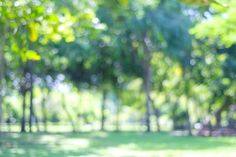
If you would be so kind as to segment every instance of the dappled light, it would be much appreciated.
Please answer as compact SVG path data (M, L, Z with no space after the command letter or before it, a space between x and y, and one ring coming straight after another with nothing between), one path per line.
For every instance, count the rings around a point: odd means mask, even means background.
M124 133L100 133L62 134L49 134L45 135L41 134L33 134L35 135L25 134L23 138L26 140L24 142L13 134L6 135L2 140L8 144L3 145L0 155L4 153L9 156L25 156L30 154L33 156L72 156L113 156L117 157L122 156L159 156L174 156L178 157L183 156L200 156L207 157L211 155L218 157L222 156L225 152L223 151L228 151L228 156L233 157L236 153L234 148L236 147L235 139L229 138L208 138L200 137L202 138L192 137L177 137L166 133L154 134L148 134L133 132L126 132Z
M214 157L236 157L236 24L236 0L99 0L0 0L0 157L119 157Z

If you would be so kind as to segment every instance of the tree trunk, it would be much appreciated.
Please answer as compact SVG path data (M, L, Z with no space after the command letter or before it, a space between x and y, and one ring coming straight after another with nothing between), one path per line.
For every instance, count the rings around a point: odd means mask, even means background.
M101 112L101 131L104 131L105 129L104 124L105 126L105 110L106 106L105 108L106 95L106 91L104 90L103 89L102 97Z
M116 108L117 106L116 111L116 131L119 131L120 129L120 117L121 103L119 97L120 99L119 95L120 95L118 90L118 94L116 95L118 95L118 99L116 104L117 104Z
M207 126L209 130L209 136L213 136L212 135L213 128L211 120L212 118L212 105L216 102L216 98L218 97L216 93L214 93L212 98L208 105L208 113L207 122Z
M146 70L145 78L144 83L145 92L146 98L146 124L147 130L145 131L149 132L151 131L150 124L151 108L151 99L150 95L151 85L151 70L150 65L149 65Z
M72 128L72 132L76 132L76 127L72 117L69 111L67 110L66 106L65 97L63 93L62 97L63 101L62 99L62 106L67 116L69 121L70 121Z
M172 110L172 114L173 126L173 131L177 129L178 127L176 121L177 123L177 115L176 115L179 104L179 100L176 100L176 101Z
M38 118L36 114L37 113L33 113L36 125L37 131L38 132L40 132L40 128Z
M228 108L229 108L229 107L231 104L231 97L227 96L225 96L224 101L220 108L215 112L216 123L216 127L219 128L221 127L221 123L222 119L221 114L222 116L222 112Z
M146 57L144 69L144 86L146 98L146 127L147 127L146 131L149 132L151 131L150 121L151 111L151 106L152 106L151 102L151 98L150 94L151 90L152 77L151 60L151 52L147 52L146 55Z
M2 108L3 104L2 106L3 102L3 88L4 72L4 61L5 63L4 54L5 38L5 33L4 35L5 28L3 28L1 32L0 48L0 135L2 131L3 114L3 106Z
M150 94L151 90L152 78L152 70L151 66L152 52L150 48L150 46L151 42L147 36L146 32L143 37L143 42L145 57L143 64L144 64L144 86L146 98L146 131L149 132L151 131L150 120L151 113L151 109L152 103Z
M116 131L119 132L120 130L120 119L121 105L121 91L120 84L118 84L118 87L116 91L115 90L116 94L116 99L117 97L116 102L116 122L115 123L116 127Z
M2 131L2 123L3 119L2 121L3 115L2 105L3 101L3 83L4 75L3 77L4 73L3 75L4 71L3 73L4 70L3 59L4 61L3 56L3 50L0 50L0 135ZM0 47L1 49L3 48L1 47Z
M191 136L192 136L192 127L189 111L189 100L188 102L189 96L189 88L188 90L189 86L189 83L187 79L185 77L184 81L185 79L185 89L184 90L186 95L186 99L185 103L187 104L185 104L186 110L186 115L187 125L188 135Z
M33 81L32 66L32 61L30 61L29 64L30 80L30 108L29 123L29 132L32 132L32 127L34 115L33 102Z
M185 103L186 107L185 105L186 109L186 117L187 125L188 133L191 137L192 133L192 128L190 116L189 111L189 102L188 102L190 90L189 88L190 88L189 80L191 79L187 74L188 71L187 71L191 64L190 63L191 57L188 53L187 56L186 55L182 65L183 73L184 93L186 97L186 103L185 101L186 105Z
M219 128L221 127L221 120L222 122L221 115L222 111L220 109L218 112L217 111L215 115L216 121L216 127Z
M38 119L34 111L34 106L33 102L34 96L33 89L34 89L33 70L33 61L29 61L29 62L28 66L29 64L30 81L30 108L29 123L29 132L32 132L33 121L34 122L36 123L36 127L38 132L40 131L38 120Z
M208 122L209 136L212 136L212 128L211 119L211 115L210 117L211 113L212 109L211 110L212 103L209 103L208 109L208 113L209 117Z
M161 131L160 126L159 120L160 118L160 110L157 108L154 109L154 110L156 118L157 132L160 132Z
M26 115L25 117L26 103L26 91L24 91L26 90L22 91L22 101L23 99L22 104L22 112L21 127L21 132L26 132L25 123L25 119Z
M188 135L191 136L192 136L192 127L189 111L189 100L188 102L189 96L189 88L188 90L189 86L189 83L185 76L185 72L184 74L184 78L185 84L184 90L186 97L185 105L186 109L186 119L187 125Z
M79 112L78 110L77 115L76 121L78 128L77 126L77 131L79 131L79 133L82 129L81 130L83 123L83 119L84 121L83 116L80 110ZM78 105L79 107L82 103L82 94L79 94L79 101ZM94 128L93 129L94 131Z
M21 132L26 132L26 95L28 90L27 87L27 77L26 79L27 66L25 65L23 65L23 74L20 87L20 92L22 96L22 111L21 126Z
M186 116L187 120L187 124L188 134L190 136L192 136L192 128L190 116L189 111L189 105L187 100L186 108L186 112L187 118Z
M42 106L42 112L43 118L44 132L47 132L47 113L46 104L46 100L48 96L48 91L47 88L43 95Z

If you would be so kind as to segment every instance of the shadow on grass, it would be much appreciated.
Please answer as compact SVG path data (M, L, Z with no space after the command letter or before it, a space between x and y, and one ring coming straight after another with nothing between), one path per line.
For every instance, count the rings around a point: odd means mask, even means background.
M88 147L84 147L84 143L79 142L77 143L69 141L72 139L78 139L78 141L84 140L86 139L79 137L81 136L75 135L71 136L71 134L45 134L37 133L29 134L25 133L27 134L5 134L3 138L0 139L0 157L64 157L71 156L69 157L82 156L87 156L92 154L97 155L99 154L97 153L91 149L89 147L89 143L87 143Z
M146 134L148 133L125 132L127 133L108 133L107 136L101 139L94 139L92 144L91 147L102 148L111 147L128 146L129 144L133 144L134 148L132 149L145 150L205 150L212 149L225 148L231 146L236 146L236 139L235 137L234 140L235 142L232 142L233 140L227 137L222 138L206 137L177 136L173 136L167 133L152 133Z
M31 134L5 134L5 136L0 138L0 157L44 157L84 156L95 155L100 155L99 151L108 148L123 148L131 150L145 151L172 150L207 150L224 149L228 147L236 147L236 137L227 137L216 138L210 137L199 137L177 136L173 136L167 133L152 133L122 132L118 133L108 132L96 132L94 133L68 133L46 134L41 133Z

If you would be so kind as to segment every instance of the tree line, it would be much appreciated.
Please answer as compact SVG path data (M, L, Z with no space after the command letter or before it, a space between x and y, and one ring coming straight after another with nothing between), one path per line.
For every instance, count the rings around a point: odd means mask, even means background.
M76 1L45 1L15 0L11 1L1 0L0 9L0 27L1 31L0 52L0 123L10 121L10 117L15 118L21 124L21 132L26 132L27 121L29 125L29 132L32 132L32 125L35 124L40 129L39 123L43 122L46 131L48 121L58 120L58 115L50 113L47 101L50 96L63 83L68 85L72 89L78 92L85 91L95 91L99 93L100 111L99 117L94 113L84 111L71 115L72 105L68 105L68 101L65 96L69 92L64 88L59 90L62 94L60 98L60 112L64 112L67 120L72 125L73 131L76 131L75 117L84 117L92 116L92 122L99 119L101 130L105 130L106 117L111 116L106 113L108 100L113 100L116 114L116 128L119 129L120 114L125 105L141 114L140 118L145 123L147 133L152 131L152 117L155 117L157 131L161 130L160 119L164 117L172 122L172 129L186 129L191 136L195 124L201 124L201 128L212 130L216 128L227 127L235 129L235 90L236 65L235 46L236 40L234 27L236 23L234 16L236 4L233 0L225 2L199 0L195 1L185 0L180 1L174 0L167 1L161 0L132 0L89 1L84 0ZM14 95L18 98L17 103L20 109L13 108L8 98ZM41 112L35 109L35 98L40 95ZM7 114L7 110L11 110L12 116ZM84 108L79 104L74 108ZM132 117L132 113L128 113L127 117ZM40 94L34 96L38 89Z

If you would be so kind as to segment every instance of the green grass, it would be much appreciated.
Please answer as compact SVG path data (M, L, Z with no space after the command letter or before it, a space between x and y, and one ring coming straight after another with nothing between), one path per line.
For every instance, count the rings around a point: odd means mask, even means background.
M74 134L70 133L44 134L16 134L18 133L10 134L6 134L0 138L0 157L76 157L80 156L85 157L236 157L236 137L221 137L217 138L211 137L194 137L176 136L166 133L151 133L151 134L131 132L117 133L104 133L98 132L96 133L78 133Z

